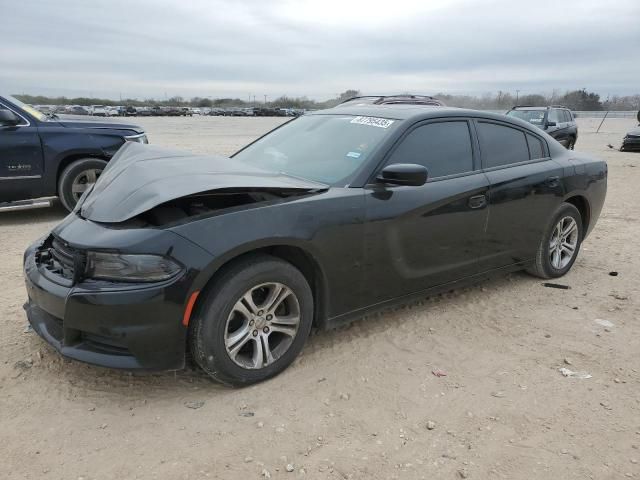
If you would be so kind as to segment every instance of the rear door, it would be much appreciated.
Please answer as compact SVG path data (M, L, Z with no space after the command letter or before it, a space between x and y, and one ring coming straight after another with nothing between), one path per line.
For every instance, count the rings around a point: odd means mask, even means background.
M488 179L480 170L478 155L470 134L471 120L458 118L450 121L439 120L421 123L411 128L395 146L385 160L384 165L399 163L423 164L430 174L427 183L421 186L395 186L372 184L365 188L366 210L365 245L366 271L366 303L372 304L422 290L478 273L479 250L484 244L484 230L488 215L487 205Z
M569 110L564 110L564 114L567 125L567 131L566 129L567 136L567 140L569 140L569 137L573 137L574 141L577 137L577 128L575 120L571 111Z
M16 109L12 108L0 101L0 109L8 109L21 116L21 122L17 125L6 126L0 124L0 202L19 200L37 197L41 195L43 166L43 154L37 126L31 123L27 117L22 115Z
M479 142L483 169L489 181L489 202L490 214L487 226L487 248L481 262L483 271L502 267L533 259L543 232L552 214L562 201L563 193L561 167L549 157L548 147L542 138L528 131L496 121L478 119L475 124Z

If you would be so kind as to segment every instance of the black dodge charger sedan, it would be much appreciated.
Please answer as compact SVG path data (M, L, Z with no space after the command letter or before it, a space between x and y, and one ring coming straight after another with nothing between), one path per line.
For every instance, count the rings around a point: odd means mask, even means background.
M24 256L28 318L35 331L65 356L99 365L129 369L180 369L188 349L199 366L215 379L230 385L245 385L272 377L288 366L300 352L313 324L320 328L335 326L372 310L484 278L492 274L524 269L541 278L561 277L574 265L583 239L594 228L606 195L607 163L566 149L538 128L518 119L477 111L409 104L382 97L354 101L292 120L240 150L232 157L200 156L127 142L109 163L93 189L82 197L74 211L48 234L29 247Z

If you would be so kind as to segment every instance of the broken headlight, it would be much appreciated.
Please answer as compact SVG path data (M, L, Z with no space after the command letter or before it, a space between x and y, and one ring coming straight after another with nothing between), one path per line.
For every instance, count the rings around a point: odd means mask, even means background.
M87 255L85 276L96 279L126 282L154 282L167 280L175 276L182 270L181 266L172 260L164 256L148 254L123 254L96 252L89 251Z

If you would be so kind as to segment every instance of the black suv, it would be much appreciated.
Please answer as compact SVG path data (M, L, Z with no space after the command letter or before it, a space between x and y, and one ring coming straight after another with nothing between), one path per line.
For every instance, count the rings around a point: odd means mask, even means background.
M573 150L578 136L578 130L574 115L568 107L560 106L534 107L533 106L516 106L507 112L507 116L513 116L525 120L543 130L568 149Z
M0 210L13 210L50 205L52 197L58 196L65 207L71 211L81 196L97 179L109 160L126 141L148 143L144 131L138 126L86 119L61 119L55 114L46 114L9 96L0 96Z

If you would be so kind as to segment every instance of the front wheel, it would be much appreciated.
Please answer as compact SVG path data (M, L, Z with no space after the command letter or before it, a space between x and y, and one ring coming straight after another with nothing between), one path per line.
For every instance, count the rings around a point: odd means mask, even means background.
M305 277L292 265L278 258L257 253L244 258L233 264L215 279L215 284L209 290L190 327L190 346L192 355L197 364L214 379L228 385L242 386L260 382L276 375L289 366L301 351L311 328L313 316L313 296Z
M93 186L108 163L102 159L88 158L75 161L66 167L60 176L58 184L58 195L64 207L71 212L83 193Z
M563 276L570 270L577 257L583 236L583 227L581 215L575 206L564 202L552 217L544 233L536 254L534 264L526 271L535 276L547 279Z
M573 137L569 137L566 148L569 150L574 150L576 141L577 140Z

